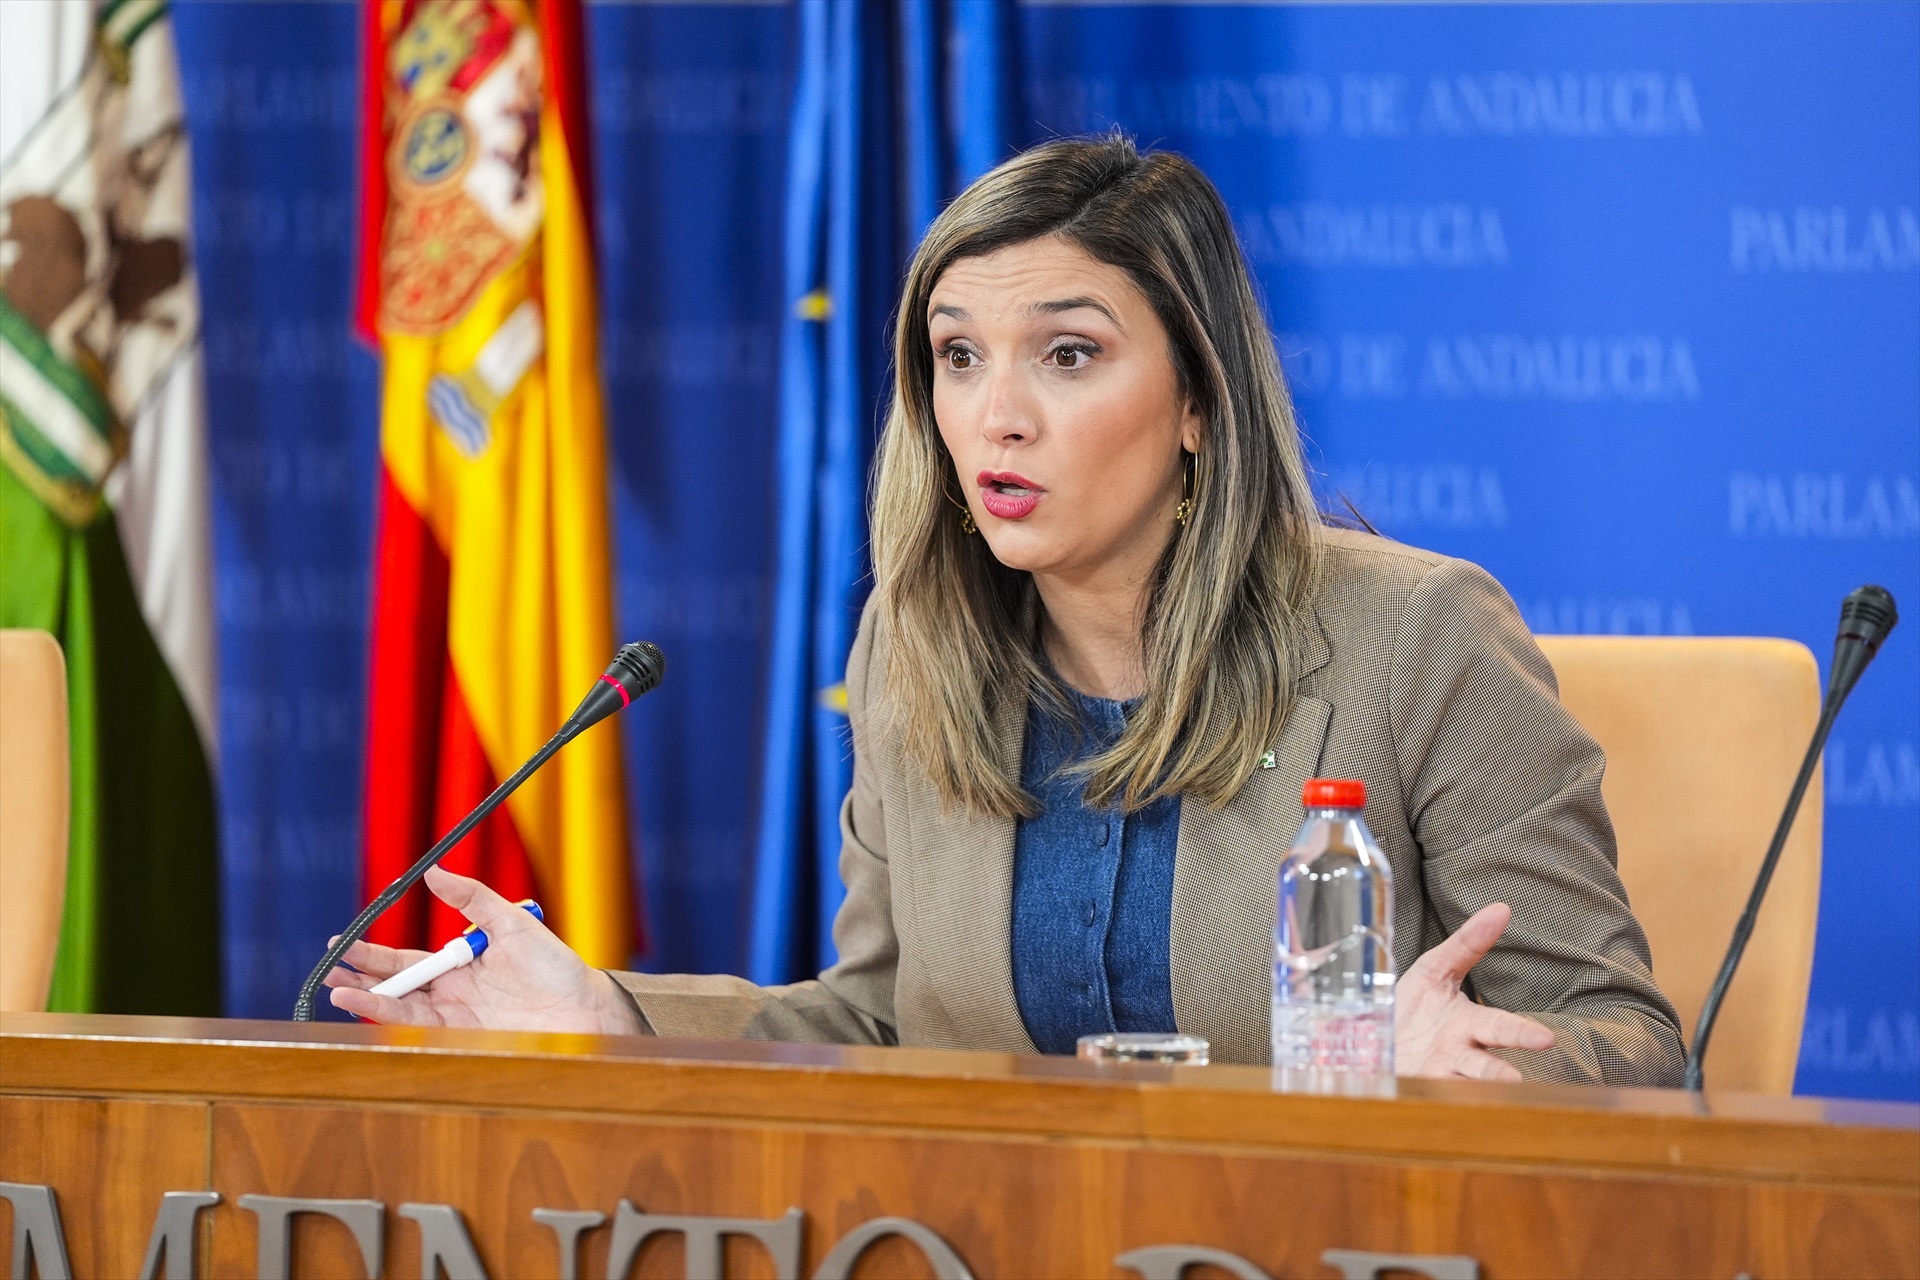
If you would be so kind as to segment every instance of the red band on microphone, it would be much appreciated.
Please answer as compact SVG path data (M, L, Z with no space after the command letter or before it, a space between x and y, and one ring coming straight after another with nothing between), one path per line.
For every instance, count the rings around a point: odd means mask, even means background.
M619 692L623 702L623 709L631 704L631 696L620 682L609 675L603 674L599 679L611 685Z

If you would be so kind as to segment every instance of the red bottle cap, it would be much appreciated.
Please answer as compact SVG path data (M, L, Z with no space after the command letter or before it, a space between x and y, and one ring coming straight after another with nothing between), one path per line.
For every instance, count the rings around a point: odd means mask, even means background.
M1363 809L1367 800L1364 781L1337 779L1309 779L1303 788L1303 803L1306 808L1318 808Z

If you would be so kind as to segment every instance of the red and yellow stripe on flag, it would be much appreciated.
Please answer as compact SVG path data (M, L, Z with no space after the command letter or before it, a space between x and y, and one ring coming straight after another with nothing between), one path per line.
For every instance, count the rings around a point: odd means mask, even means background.
M589 232L580 0L368 0L359 325L385 356L381 484L369 718L365 874L369 895L386 884L557 729L612 653L607 500ZM636 943L617 728L608 722L579 737L446 859L448 867L482 878L509 898L538 896L559 933L592 965L625 965ZM465 923L417 889L372 932L387 945L436 946Z

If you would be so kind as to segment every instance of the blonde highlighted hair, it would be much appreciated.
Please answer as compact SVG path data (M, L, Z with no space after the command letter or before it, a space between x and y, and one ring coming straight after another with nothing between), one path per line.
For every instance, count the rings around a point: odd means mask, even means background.
M1164 326L1182 387L1203 421L1191 517L1163 551L1149 588L1141 640L1147 692L1117 743L1085 764L1087 803L1131 811L1173 793L1224 806L1275 742L1292 702L1320 558L1319 523L1275 350L1222 200L1194 164L1169 152L1142 153L1120 135L1053 141L1020 154L978 179L934 221L910 264L895 328L895 392L879 449L871 520L877 607L891 644L885 689L889 724L948 806L1005 818L1035 812L1014 767L1000 763L992 726L1001 699L1037 697L1064 708L1065 694L1038 653L1035 588L1029 575L1000 565L981 537L965 535L946 487L956 471L934 421L927 306L938 279L954 262L1052 235L1127 273Z

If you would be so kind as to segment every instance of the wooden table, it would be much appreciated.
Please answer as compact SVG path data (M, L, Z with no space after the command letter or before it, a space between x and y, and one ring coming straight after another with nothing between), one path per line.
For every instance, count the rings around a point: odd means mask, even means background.
M0 1015L0 1172L17 1259L26 1226L43 1275L55 1274L50 1220L57 1216L74 1276L135 1276L152 1239L168 1238L173 1276L190 1245L202 1275L273 1274L290 1252L293 1275L327 1275L418 1276L430 1248L450 1276L606 1275L610 1249L628 1257L633 1275L1177 1276L1193 1257L1186 1278L1371 1275L1364 1253L1404 1255L1413 1275L1507 1277L1920 1275L1920 1107L1661 1091L1407 1081L1393 1098L1335 1098L1276 1093L1265 1070L1231 1067L1116 1067L996 1054L67 1015ZM288 1196L342 1202L292 1214Z

